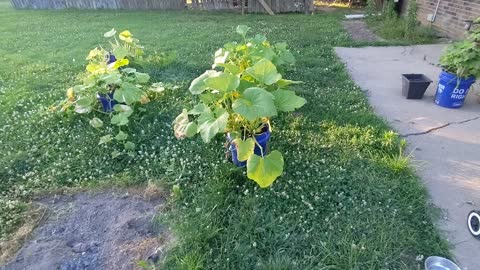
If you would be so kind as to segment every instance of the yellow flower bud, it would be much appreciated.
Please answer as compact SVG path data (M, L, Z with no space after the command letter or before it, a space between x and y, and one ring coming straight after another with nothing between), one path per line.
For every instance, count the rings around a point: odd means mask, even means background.
M150 102L150 100L148 96L145 95L141 97L140 102L142 104L146 104Z
M73 88L69 88L67 91L67 96L69 101L73 101L74 99L74 92Z

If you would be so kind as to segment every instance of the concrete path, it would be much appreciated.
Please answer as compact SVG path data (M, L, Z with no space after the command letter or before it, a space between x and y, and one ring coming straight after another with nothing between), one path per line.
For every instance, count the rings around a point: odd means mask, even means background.
M418 172L424 181L434 203L443 210L443 219L439 221L440 226L453 246L456 258L463 270L480 270L480 241L473 238L467 230L466 219L469 212L474 209L480 210L480 107L476 93L480 88L476 85L477 91L471 91L468 95L466 103L461 109L446 109L438 106L432 102L441 69L437 66L439 57L445 45L422 45L420 46L396 47L336 48L337 53L347 66L351 75L360 87L368 92L369 99L376 112L387 120L400 134L405 135L418 166ZM401 93L401 73L423 73L433 81L422 100L406 100Z

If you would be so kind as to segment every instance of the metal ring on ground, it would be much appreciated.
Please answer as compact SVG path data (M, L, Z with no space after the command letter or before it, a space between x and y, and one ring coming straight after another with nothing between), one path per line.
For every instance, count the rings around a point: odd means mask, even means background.
M480 211L471 211L468 215L467 224L470 232L474 237L479 238L480 238Z

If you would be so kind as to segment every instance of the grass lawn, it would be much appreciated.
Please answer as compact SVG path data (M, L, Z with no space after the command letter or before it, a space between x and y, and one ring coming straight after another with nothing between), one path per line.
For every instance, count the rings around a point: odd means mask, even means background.
M157 184L169 189L174 184L180 184L182 196L170 201L168 212L160 217L160 222L167 222L175 234L177 245L169 252L165 262L165 269L420 269L422 264L414 259L419 255L448 255L448 247L434 227L424 188L400 154L400 141L383 121L373 113L364 94L349 77L343 65L334 54L333 47L354 45L342 28L339 14L264 16L198 12L33 11L15 11L5 2L0 2L0 120L0 238L8 238L14 228L24 220L28 201L35 193L63 187ZM203 144L199 138L179 141L173 137L172 121L184 106L194 104L187 92L189 82L210 67L214 51L228 41L239 40L234 30L238 24L247 24L255 32L265 34L273 42L287 41L298 60L296 69L289 71L289 78L306 82L296 90L309 101L298 113L275 118L271 146L285 154L285 172L270 189L260 189L237 168L224 160L223 138L219 137L209 144ZM162 81L179 87L170 87L159 101L148 103L146 112L135 119L129 129L138 147L135 156L109 157L116 146L97 144L103 133L90 127L87 117L77 115L68 117L48 112L47 107L65 97L65 89L73 85L77 74L83 70L87 52L104 40L102 34L113 27L119 30L130 29L142 42L148 51L177 51L177 60L166 67L150 66L145 69L155 81Z

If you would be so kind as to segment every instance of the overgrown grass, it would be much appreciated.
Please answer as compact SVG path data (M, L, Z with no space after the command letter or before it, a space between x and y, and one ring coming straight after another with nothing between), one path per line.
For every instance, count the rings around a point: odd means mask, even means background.
M335 14L270 16L196 12L56 11L16 11L0 4L0 60L0 237L6 238L24 218L24 209L33 194L54 188L96 185L142 184L151 181L167 186L179 184L182 196L174 196L161 222L169 222L178 243L169 252L164 265L165 269L421 269L415 258L419 255L448 255L447 246L433 226L424 188L410 169L389 162L399 155L399 141L384 122L374 114L361 90L351 81L344 67L334 54L333 47L352 44L340 23L341 17ZM239 39L233 29L239 24L247 24L256 32L265 34L274 42L287 41L298 60L297 68L289 72L288 77L306 82L296 90L309 101L297 114L278 117L275 122L271 146L284 152L286 166L284 175L269 189L258 189L255 184L247 179L243 169L236 168L224 160L223 137L205 146L200 139L177 141L173 135L171 122L182 108L192 102L186 95L189 82L209 67L214 51L227 41ZM138 146L136 155L111 159L110 155L115 146L96 145L101 132L90 127L86 118L77 116L67 117L47 112L47 106L64 97L65 90L83 68L86 52L103 40L102 33L112 28L130 30L141 39L147 50L176 51L179 59L167 67L147 66L145 71L151 74L154 81L161 81L180 86L176 91L171 86L161 99L146 106L147 112L135 119L130 132Z
M407 11L401 16L398 15L394 9L394 1L389 1L385 2L385 5L381 14L378 14L375 0L368 0L365 11L368 16L366 21L369 26L376 34L389 41L398 42L407 42L411 44L417 44L434 43L437 37L435 31L430 27L421 25L417 20L418 6L416 0L411 0L408 5Z
M411 44L422 44L435 43L437 39L437 36L435 32L432 28L425 26L417 25L413 30L409 31L409 34L406 34L406 21L400 18L397 18L393 20L385 20L379 19L367 20L367 23L372 30L379 36L385 39L392 41L407 42Z

